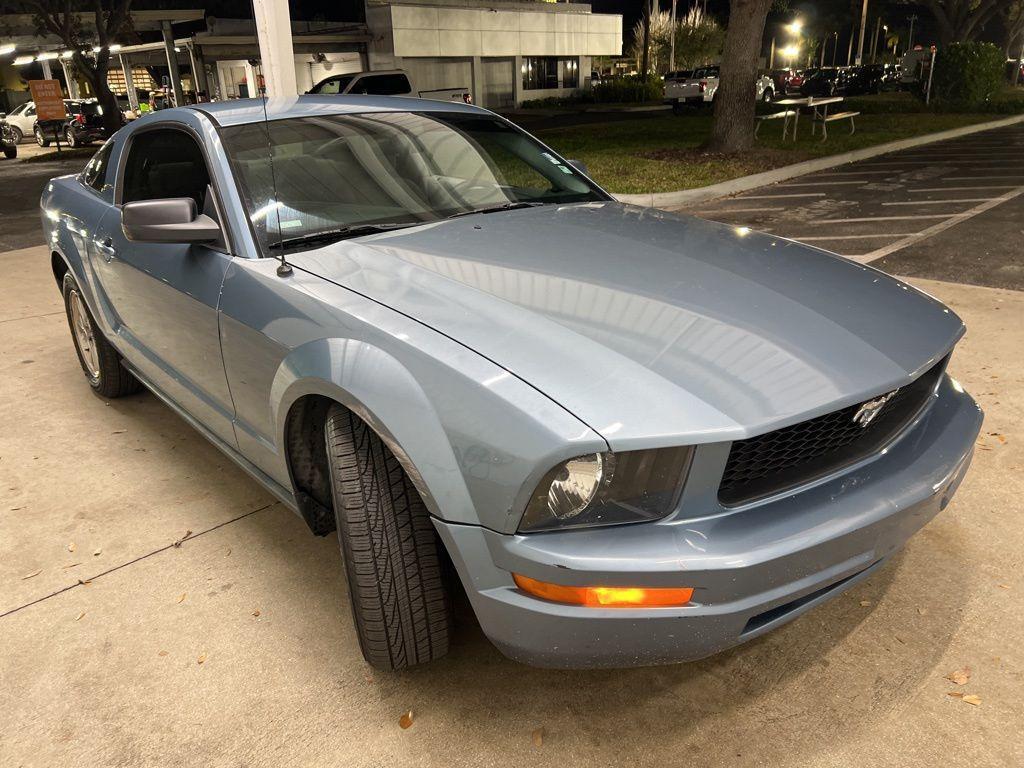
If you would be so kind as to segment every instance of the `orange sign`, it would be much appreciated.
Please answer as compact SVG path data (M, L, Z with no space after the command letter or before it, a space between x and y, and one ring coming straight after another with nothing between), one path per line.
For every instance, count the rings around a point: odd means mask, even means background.
M29 85L32 99L35 103L37 119L40 122L53 121L57 120L62 121L66 119L66 112L60 82L54 78L49 80L35 80L29 81Z

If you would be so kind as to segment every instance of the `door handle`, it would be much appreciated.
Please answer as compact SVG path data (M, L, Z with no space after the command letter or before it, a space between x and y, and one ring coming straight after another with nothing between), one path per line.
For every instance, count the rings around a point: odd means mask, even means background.
M105 237L94 240L94 244L98 252L103 256L105 260L109 262L117 255L117 251L113 246L113 240L109 237Z

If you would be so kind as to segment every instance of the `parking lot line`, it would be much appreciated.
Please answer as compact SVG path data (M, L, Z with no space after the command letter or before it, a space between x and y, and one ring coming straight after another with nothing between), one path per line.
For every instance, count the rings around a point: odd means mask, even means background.
M860 170L858 171L847 171L825 172L814 174L815 178L823 176L844 176L889 174L899 171L883 170Z
M767 199L786 198L809 197L825 197L825 192L809 192L807 193L799 193L760 195L747 195L741 198L733 198L739 200Z
M893 221L938 218L946 218L950 216L958 216L962 215L961 213L924 214L862 217L850 218L824 219L813 221L807 221L806 224L811 225L849 223L860 223L882 221Z
M837 181L800 182L794 183L789 183L779 184L778 187L782 188L810 186L824 186L847 185L859 185L868 183L868 180L839 180Z
M882 202L883 207L884 206L929 205L974 202L985 202L994 198L961 198L957 199L937 200L904 201L894 202Z
M787 236L791 239L803 242L842 240L868 239L875 238L896 238L905 237L909 234L920 234L918 233L868 233L870 234L850 235L836 235L814 236L807 237L799 236Z
M1024 178L1024 174L1003 174L1005 175L987 176L970 176L944 177L944 180L949 181L986 180L994 180Z
M882 247L866 254L846 257L861 263L867 263L881 258L901 249L944 231L968 219L978 215L1019 196L1024 193L1024 185L1009 191L1001 196L990 199L964 212L954 216L896 242Z
M1012 189L1018 185L976 185L974 186L956 186L942 187L924 188L908 189L907 192L915 193L924 192L964 191L969 190L1004 189Z
M696 210L692 212L696 215L724 213L744 213L781 211L786 209L779 207L753 207L751 208L737 208L715 209L706 209Z

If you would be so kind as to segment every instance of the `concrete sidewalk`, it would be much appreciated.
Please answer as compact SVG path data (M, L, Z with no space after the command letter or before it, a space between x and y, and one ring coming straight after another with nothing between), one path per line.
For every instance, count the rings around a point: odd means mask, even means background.
M1018 766L1024 764L1024 649L1024 541L1019 512L1024 491L1024 293L927 281L918 283L962 313L971 330L952 362L952 370L988 413L975 464L952 505L920 533L891 565L837 600L746 646L695 664L619 671L553 672L519 666L497 654L468 616L457 627L451 655L439 664L392 676L373 672L360 660L335 540L312 538L303 524L149 394L107 403L91 394L80 373L44 248L2 253L5 277L0 286L0 752L2 766L256 766L597 766L694 764L704 766ZM960 687L943 677L968 666L970 682ZM947 695L952 691L981 696L978 707ZM402 731L397 719L411 708L415 724ZM540 747L530 736L543 728Z

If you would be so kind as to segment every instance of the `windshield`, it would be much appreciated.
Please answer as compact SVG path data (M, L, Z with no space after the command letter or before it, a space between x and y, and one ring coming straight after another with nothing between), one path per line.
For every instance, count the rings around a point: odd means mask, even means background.
M372 225L385 229L431 222L476 211L538 204L582 202L608 199L579 173L520 130L492 116L449 113L382 112L287 119L225 128L223 141L236 173L251 220L265 253L284 244L285 250L323 246L326 237L365 234ZM268 135L273 163L268 164Z

